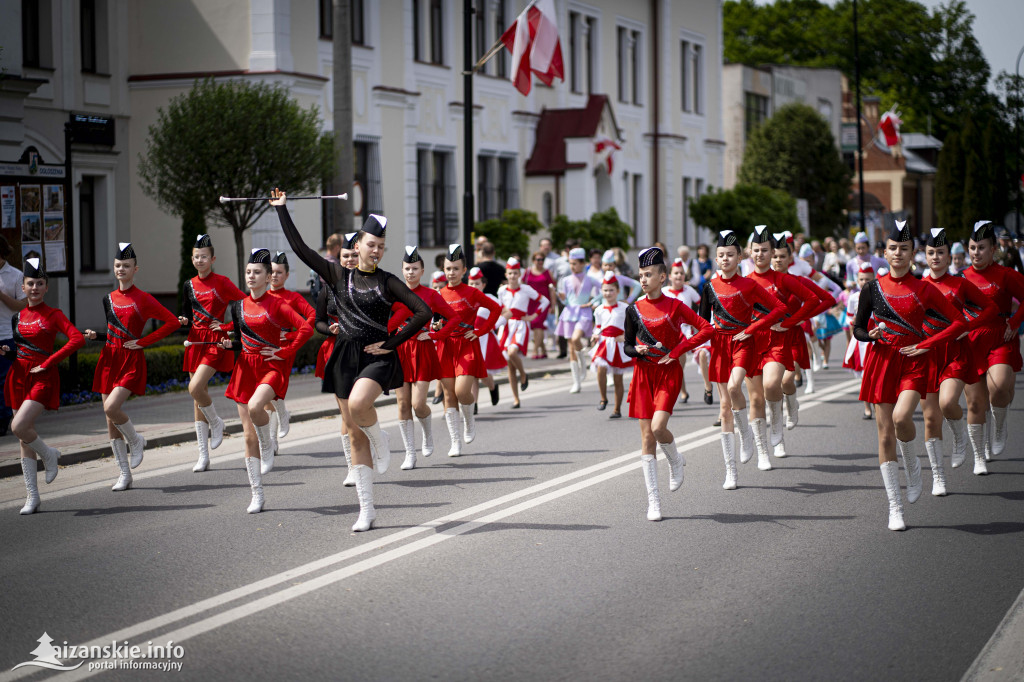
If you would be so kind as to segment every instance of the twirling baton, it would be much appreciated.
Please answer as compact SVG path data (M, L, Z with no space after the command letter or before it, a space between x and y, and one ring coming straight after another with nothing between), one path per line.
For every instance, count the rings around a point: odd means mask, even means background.
M299 196L287 197L288 200L326 200L333 199L348 200L348 193L344 193L339 195L333 195ZM220 196L218 201L223 204L231 202L249 202L270 201L273 197L251 197L243 198Z
M200 341L194 341L186 340L182 343L185 347L189 347L195 345L217 345L221 342L217 341L206 341L208 342Z

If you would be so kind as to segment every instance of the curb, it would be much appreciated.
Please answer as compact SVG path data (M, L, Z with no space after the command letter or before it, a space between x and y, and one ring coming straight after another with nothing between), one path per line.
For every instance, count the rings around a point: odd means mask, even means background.
M1024 590L1022 590L982 650L962 678L960 682L1011 682L1024 679L1024 655L1021 651L1021 636L1024 631Z
M87 448L71 453L61 453L60 464L65 465L77 464L112 456L108 445ZM190 429L145 439L147 447L160 447L188 442L195 439L195 430ZM309 409L290 413L291 423L307 421L338 415L337 406L323 409ZM568 373L566 368L548 368L527 371L527 377L532 380L549 376ZM0 465L0 478L14 477L23 475L20 462ZM225 424L225 434L240 434L242 430L241 422L233 421ZM395 396L383 396L374 404L377 408L396 404L397 400ZM508 385L508 376L495 380L496 385ZM39 471L43 469L41 460L37 459Z

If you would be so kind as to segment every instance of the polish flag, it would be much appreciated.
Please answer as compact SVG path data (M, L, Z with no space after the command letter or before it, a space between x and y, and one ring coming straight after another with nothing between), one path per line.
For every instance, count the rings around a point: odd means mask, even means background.
M878 126L884 137L887 146L894 147L900 143L900 135L899 128L902 122L895 110L895 106L890 110L883 114Z
M553 0L540 0L526 8L501 37L501 41L512 54L512 72L511 79L514 85L524 96L529 94L532 81L531 73L536 75L545 85L551 85L555 77L564 79L564 69Z
M594 140L595 158L595 165L599 165L604 164L608 175L611 175L613 170L613 155L616 150L622 149L620 145L610 138L606 136L599 136Z

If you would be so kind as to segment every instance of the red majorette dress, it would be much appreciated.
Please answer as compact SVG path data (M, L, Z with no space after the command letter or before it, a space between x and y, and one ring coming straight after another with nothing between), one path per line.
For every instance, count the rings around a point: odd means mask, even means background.
M279 298L265 293L255 300L251 295L231 304L233 321L232 326L240 337L242 350L235 365L224 396L238 403L248 403L259 384L269 384L274 390L276 400L286 396L291 361L299 349L312 335L313 330L309 321ZM259 352L267 348L278 348L277 354L282 360L268 360ZM295 329L285 345L281 345L282 333L289 329Z
M316 311L301 293L289 290L285 288L275 290L267 289L269 294L282 300L290 307L304 317L311 327L316 323ZM282 340L288 342L297 329L287 329ZM288 361L288 377L290 378L292 367L294 363L294 355ZM287 381L284 389L287 391Z
M789 274L772 270L760 274L755 269L748 277L785 305L785 312L780 323L786 328L786 332L778 332L769 328L761 330L754 335L754 343L757 365L751 376L756 376L761 374L765 365L774 362L782 364L788 371L794 371L794 342L791 333L793 329L800 329L800 323L811 318L814 311L818 306L819 300L803 282L808 281ZM758 320L770 311L762 304L755 302L753 320ZM801 341L800 346L806 346Z
M325 366L334 348L336 336L330 331L330 327L338 322L338 308L334 299L333 292L329 287L323 286L317 297L315 329L326 337L318 350L314 373L315 377L323 379L325 374Z
M709 381L726 384L734 367L743 367L749 377L757 368L758 362L753 341L758 331L769 328L782 318L785 312L785 305L752 280L737 274L729 279L718 276L711 279L704 287L699 316L708 321L714 316L715 332L711 339L712 347L709 368ZM760 319L754 321L754 305L759 303L767 312ZM736 342L732 337L744 331L752 336Z
M545 317L550 304L549 300L527 284L521 284L518 288L512 289L505 285L499 288L497 299L504 309L508 309L511 314L501 331L499 341L503 354L507 357L508 350L515 345L521 352L526 349L529 338L530 324L522 319L528 315L531 302L536 302L538 306L536 314L540 317Z
M481 348L481 337L493 329L502 309L500 304L482 292L464 283L460 283L455 288L447 284L439 293L458 316L458 326L448 338L441 341L440 348L441 377L473 376L479 378L486 378L487 373ZM488 318L478 321L477 309L485 306L491 313ZM478 338L471 340L465 338L464 334L472 329Z
M922 397L927 393L929 353L912 357L901 354L899 349L916 344L920 348L933 349L957 337L967 329L967 323L960 312L932 284L917 280L909 273L898 279L888 273L865 285L861 292L853 332L858 341L874 342L865 362L859 400L875 404L895 404L900 393L907 390L917 391ZM872 316L883 327L881 336L877 341L868 337L868 323ZM928 331L938 332L928 337Z
M602 367L609 368L612 374L624 374L626 369L634 366L634 360L625 354L625 342L615 340L620 336L624 336L626 313L630 305L618 300L613 306L603 305L594 310L595 334L599 334L599 340L589 353L592 363L596 367ZM685 329L693 329L688 325L683 325L680 332L685 335Z
M410 291L416 295L430 308L432 313L445 319L447 323L439 330L432 332L429 323L419 331L429 333L430 340L419 341L419 332L400 344L396 349L402 369L404 383L427 382L442 378L441 367L435 343L448 337L458 329L459 317L438 292L426 286L420 285ZM412 321L413 313L403 302L397 301L392 306L392 314L387 326L389 334L403 330Z
M494 329L480 338L481 351L483 355L485 368L488 374L493 376L507 368L507 360L502 350L498 337L507 322L503 315L499 315ZM491 316L491 312L488 308L482 307L476 312L479 319L486 320ZM485 294L497 304L498 298L490 294Z
M965 269L963 276L980 290L983 295L994 302L998 310L999 318L979 327L971 332L969 339L973 357L974 366L980 378L990 367L999 364L1007 364L1016 372L1020 372L1023 366L1019 337L1016 332L1024 320L1024 276L1011 268L994 263L980 272L972 266ZM1015 331L1010 341L1003 341L1007 325ZM966 314L973 319L980 313L968 305L965 309ZM1022 304L1011 318L1012 299L1016 299Z
M987 297L971 282L963 277L952 275L948 272L938 279L933 279L929 270L922 279L937 288L958 311L965 315L971 329L980 329L994 323L1000 323L999 309L993 301ZM975 358L971 350L970 334L961 339L955 339L936 347L926 356L929 360L928 393L937 393L942 382L950 378L958 379L968 384L974 384L980 379L982 372L978 371L974 364Z
M855 336L851 336L846 351L843 364L844 368L852 370L859 379L862 375L866 359L872 345L868 342L858 340ZM848 326L852 329L859 303L860 290L849 293L846 312ZM876 327L872 318L868 323L867 330L869 332Z
M157 302L154 297L133 285L125 291L115 290L104 297L103 302L107 325L106 342L96 366L92 390L97 393L108 395L115 387L125 387L136 395L143 395L146 389L147 367L143 349L124 349L125 342L136 340L141 347L148 346L165 337L181 326L176 316ZM165 322L144 338L139 338L149 318Z
M16 357L8 373L4 389L5 404L16 411L27 400L38 402L48 410L57 410L60 403L60 380L57 366L65 358L83 346L85 338L70 322L61 310L40 303L23 309L12 317L13 336L16 347ZM58 352L52 352L57 333L63 333L69 340ZM45 370L38 373L29 373L37 365Z
M801 282L817 299L816 306L809 312L809 317L800 322L797 326L790 328L786 335L786 342L789 346L792 356L793 362L801 368L806 369L811 368L811 363L807 345L808 340L814 340L814 335L810 320L832 308L836 303L836 299L833 294L819 285L809 276L797 275Z
M657 364L666 353L675 359L699 346L714 333L714 328L682 302L666 296L659 296L655 301L643 296L627 308L624 331L624 352L637 360L628 392L629 417L641 419L651 419L656 411L672 412L681 390L683 369L678 361L665 364ZM686 338L680 330L684 323L698 330L692 337ZM647 355L639 355L635 349L638 344L650 346Z
M228 305L233 301L240 300L246 296L229 278L212 272L205 278L195 276L186 282L183 288L184 298L188 305L185 316L191 319L187 340L193 344L185 349L183 371L194 373L200 365L207 365L219 372L230 372L234 364L234 352L220 347L219 342L227 336L223 331L215 331L209 327L213 321L223 322Z

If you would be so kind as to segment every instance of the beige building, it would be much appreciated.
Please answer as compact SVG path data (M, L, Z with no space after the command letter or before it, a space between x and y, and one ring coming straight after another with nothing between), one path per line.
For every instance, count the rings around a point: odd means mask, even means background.
M203 76L280 83L304 106L318 105L326 129L332 129L330 0L37 0L0 0L0 41L5 78L0 83L0 163L16 161L32 148L46 164L64 164L63 124L73 112L114 119L114 145L75 144L69 204L72 209L79 325L100 324L99 297L114 285L109 264L117 241L133 241L140 256L139 286L172 297L177 287L179 219L160 210L139 188L137 169L149 126L156 121L157 111ZM503 52L474 77L476 220L497 216L509 206L535 210L546 223L559 212L578 219L613 205L635 229L637 246L659 239L670 246L707 239L687 217L687 199L723 182L726 140L722 129L721 0L657 0L634 2L555 0L566 78L548 87L536 82L528 98L519 94L507 78L511 58ZM463 154L462 3L455 0L353 0L352 94L356 172L363 213L381 212L389 217L390 246L383 266L397 270L403 243L419 243L428 257L462 234ZM483 54L526 3L509 0L477 0L475 54ZM321 244L324 227L320 209L311 202L292 206L297 223L310 244ZM247 233L247 244L286 250L275 216L269 214ZM210 228L223 274L234 278L232 234L228 228ZM609 161L595 147L604 138L619 145ZM305 288L305 268L293 265L292 288ZM56 302L67 304L67 281L63 281Z

